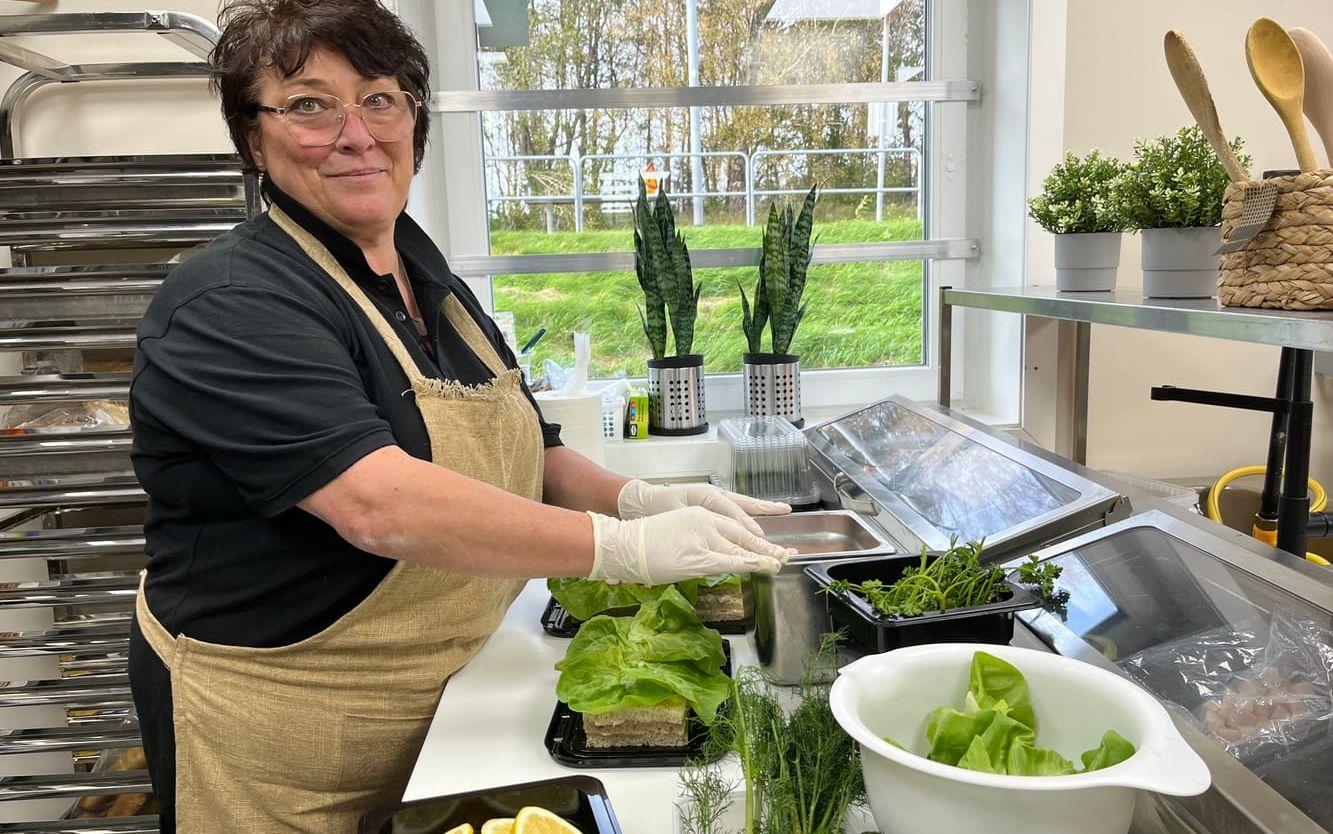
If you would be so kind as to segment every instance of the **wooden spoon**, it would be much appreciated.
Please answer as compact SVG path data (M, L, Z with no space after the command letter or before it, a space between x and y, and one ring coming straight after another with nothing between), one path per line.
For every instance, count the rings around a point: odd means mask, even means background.
M1300 54L1293 40L1282 27L1271 19L1261 17L1254 22L1247 33L1245 44L1247 63L1257 85L1281 118L1290 136L1296 153L1298 166L1301 171L1315 170L1318 165L1305 128L1303 112L1305 76Z
M1222 130L1216 108L1205 77L1193 50L1183 36L1176 29L1165 33L1164 49L1168 66L1176 85L1193 117L1219 157L1231 180L1238 183L1249 181L1250 177L1241 164Z
M1298 27L1288 31L1301 56L1305 75L1305 94L1303 104L1304 113L1321 137L1329 163L1333 167L1333 56L1326 45L1310 30Z

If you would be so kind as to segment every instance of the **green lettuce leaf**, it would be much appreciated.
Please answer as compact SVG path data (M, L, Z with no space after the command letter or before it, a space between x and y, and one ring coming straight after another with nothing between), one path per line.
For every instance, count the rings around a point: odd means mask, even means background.
M1081 757L1085 772L1106 768L1124 761L1134 754L1135 750L1134 745L1114 730L1109 730L1102 736L1100 747L1084 752Z
M579 713L598 714L624 708L655 706L674 696L683 697L701 720L710 724L731 690L731 679L720 671L726 659L719 633L704 626L690 603L676 588L666 587L656 599L645 601L633 617L596 616L585 622L571 642L564 659L554 667L561 672L556 691L559 698Z
M1010 749L1006 764L1006 772L1010 775L1034 776L1069 775L1077 772L1073 763L1053 750L1019 743Z
M1036 747L1036 718L1030 703L1026 680L1015 667L985 652L975 652L962 710L946 707L938 708L930 714L926 732L931 747L927 755L931 760L979 772L1027 776L1065 775L1101 769L1128 759L1135 751L1134 745L1113 730L1104 733L1099 747L1082 754L1083 770L1054 750Z
M550 593L569 615L580 621L586 621L601 613L622 611L628 613L636 609L645 602L659 598L667 588L674 587L692 604L696 602L700 588L718 588L730 585L739 587L741 580L738 574L719 574L696 579L687 580L671 585L647 586L630 583L612 585L596 580L573 578L551 578L547 582Z
M1017 668L999 658L984 652L975 652L971 666L969 691L981 709L993 708L998 701L1003 701L1008 707L1007 712L1011 717L1029 728L1035 733L1038 729L1034 712L1029 700L1026 680Z

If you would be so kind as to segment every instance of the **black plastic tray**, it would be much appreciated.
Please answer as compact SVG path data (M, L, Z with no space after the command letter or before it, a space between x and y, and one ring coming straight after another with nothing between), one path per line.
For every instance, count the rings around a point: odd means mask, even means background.
M587 746L582 715L572 710L566 703L558 701L547 729L545 745L553 760L568 767L583 769L665 767L680 768L688 761L702 758L704 745L708 737L709 728L691 714L689 721L689 741L685 748L592 748ZM722 640L725 659L722 671L730 677L732 673L731 650L728 641ZM720 712L728 707L725 703L718 708Z
M512 817L519 808L528 805L539 805L568 820L584 834L622 834L604 787L600 781L590 776L578 775L402 803L374 811L362 818L357 834L441 834L466 823L479 830L487 820L498 817Z
M548 603L541 617L541 624L546 633L554 637L569 639L574 637L583 622L574 618L552 597ZM752 610L744 619L720 622L705 622L704 624L722 634L738 635L746 633L754 625L754 616ZM630 616L635 609L625 609L623 615Z
M877 612L864 597L853 592L824 591L833 581L846 580L855 583L876 579L887 585L899 579L907 568L921 562L918 556L890 556L841 560L815 564L805 568L805 573L816 583L825 602L832 631L844 630L857 646L875 653L889 651L901 647L933 643L968 642L1007 644L1012 640L1016 612L1040 606L1040 602L1035 593L1006 580L1009 592L1005 599L987 605L950 609L943 612L931 612L914 617L888 617Z

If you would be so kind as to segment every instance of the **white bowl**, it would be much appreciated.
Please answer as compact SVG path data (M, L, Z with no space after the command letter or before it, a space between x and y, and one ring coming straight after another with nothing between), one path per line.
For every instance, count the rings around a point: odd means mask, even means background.
M1088 664L1049 653L1006 646L975 644L939 644L911 647L863 658L841 669L831 692L831 707L840 725L860 744L867 791L876 822L884 834L994 834L999 831L1032 834L1126 834L1130 828L1137 788L1181 796L1201 794L1212 781L1206 765L1181 737L1168 713L1152 696L1125 678ZM1123 763L1085 774L1033 777L981 773L936 762L888 744L886 736L923 753L929 712L946 705L961 708L974 651L986 651L1016 666L1027 680L1031 702L1038 720L1037 743L1079 763L1079 753L1097 747L1104 732L1114 729L1135 745L1136 753Z

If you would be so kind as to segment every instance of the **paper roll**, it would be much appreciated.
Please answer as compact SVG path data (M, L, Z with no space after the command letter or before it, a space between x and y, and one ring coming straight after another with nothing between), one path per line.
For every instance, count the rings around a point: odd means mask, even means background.
M534 394L546 422L561 424L561 442L602 466L605 462L605 439L602 428L602 396L600 392L567 396L557 392L543 391Z

